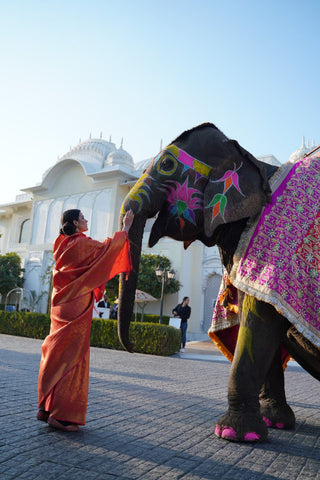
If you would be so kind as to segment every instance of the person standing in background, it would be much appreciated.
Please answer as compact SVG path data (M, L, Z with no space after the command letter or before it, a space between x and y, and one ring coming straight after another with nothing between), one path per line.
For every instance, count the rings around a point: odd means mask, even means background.
M110 304L108 300L108 296L105 292L103 299L103 300L100 301L97 306L101 308L110 308Z
M180 326L181 332L181 352L184 353L185 351L186 339L186 335L188 323L187 322L190 317L191 313L191 309L189 305L189 297L184 297L182 303L177 305L172 311L174 317L180 318L181 320Z
M98 308L102 308L105 309L110 308L110 302L108 300L108 296L105 292L103 299L99 301L99 303L97 305ZM103 318L103 313L104 312L99 310L99 318Z

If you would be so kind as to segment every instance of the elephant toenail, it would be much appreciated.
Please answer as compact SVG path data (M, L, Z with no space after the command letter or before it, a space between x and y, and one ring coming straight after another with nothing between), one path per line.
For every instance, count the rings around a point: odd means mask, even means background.
M221 429L219 425L216 425L214 430L214 434L219 437L221 437Z
M266 417L263 417L264 422L266 423L267 427L272 427L272 423L271 420Z
M235 430L231 427L227 428L223 428L222 432L221 437L228 440L237 440L237 435Z
M279 429L284 429L285 427L286 426L282 423L277 423L276 422L275 427Z
M260 440L260 435L254 432L247 432L244 437L244 441L248 442L252 442Z

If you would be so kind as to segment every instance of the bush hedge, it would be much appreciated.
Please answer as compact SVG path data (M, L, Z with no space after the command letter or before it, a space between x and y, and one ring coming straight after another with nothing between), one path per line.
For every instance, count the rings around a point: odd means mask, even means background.
M135 344L135 352L166 356L171 355L179 351L181 338L179 330L173 327L158 323L136 322L133 321L130 326L130 338ZM48 335L50 328L50 316L45 314L26 312L8 312L0 311L0 333L34 338L43 339ZM117 324L116 320L98 319L94 318L92 324L90 342L91 346L121 350L124 350L119 341L117 331Z
M43 339L48 335L50 328L50 316L46 314L26 312L10 312L0 311L0 333L18 336L23 336L32 338Z
M144 314L143 321L143 323L159 323L159 315L149 314ZM163 316L162 319L162 324L165 325L169 325L170 316ZM137 322L141 322L141 313L137 312ZM134 322L135 317L133 313L133 317L132 321Z

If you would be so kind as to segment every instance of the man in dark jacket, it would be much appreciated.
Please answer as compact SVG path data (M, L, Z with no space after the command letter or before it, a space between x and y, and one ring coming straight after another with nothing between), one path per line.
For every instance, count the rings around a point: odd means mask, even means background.
M181 318L180 328L181 330L181 341L182 347L180 351L185 352L186 339L187 325L187 321L189 318L191 314L191 309L189 306L189 297L184 297L182 303L177 305L173 310L172 312L174 316L174 317Z
M99 308L110 308L110 304L108 300L108 296L105 292L103 299L103 300L100 301L97 306ZM99 317L102 318L103 316L103 311L99 311Z

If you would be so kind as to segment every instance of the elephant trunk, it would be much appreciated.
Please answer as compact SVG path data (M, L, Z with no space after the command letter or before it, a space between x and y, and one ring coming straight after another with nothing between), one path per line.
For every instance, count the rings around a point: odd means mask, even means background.
M132 265L132 269L127 280L125 278L125 274L120 274L120 285L118 309L118 335L121 343L126 350L133 353L134 343L130 342L129 333L130 322L132 318L135 298L135 294L141 254L141 250L143 234L146 221L146 216L140 215L136 215L130 230L129 233L130 248ZM122 223L123 215L120 219L120 226Z

